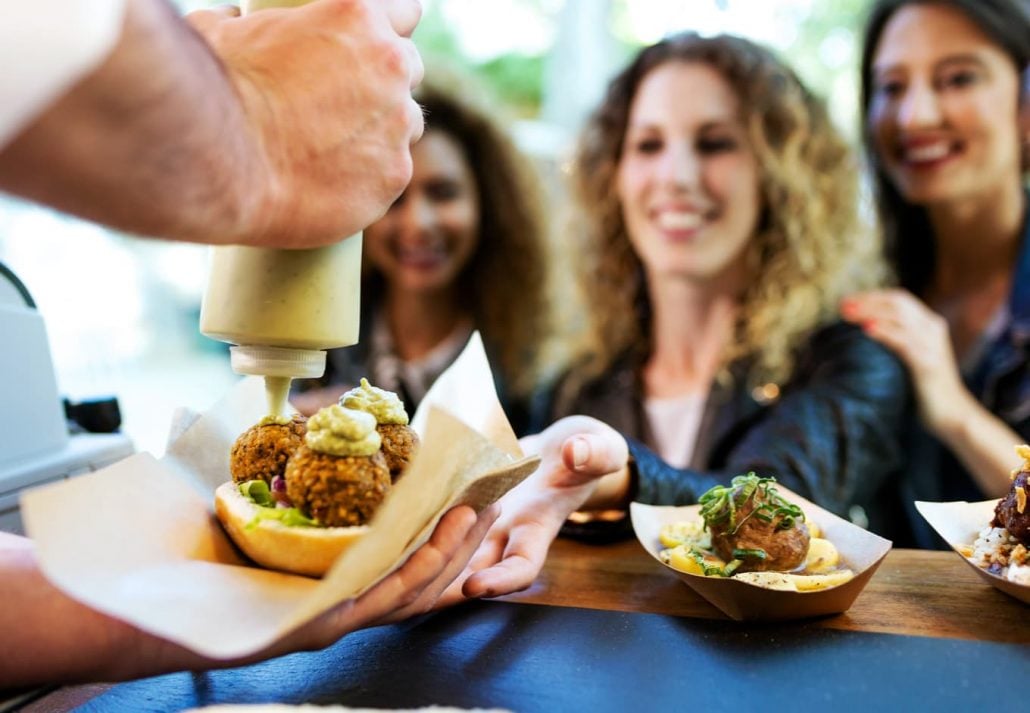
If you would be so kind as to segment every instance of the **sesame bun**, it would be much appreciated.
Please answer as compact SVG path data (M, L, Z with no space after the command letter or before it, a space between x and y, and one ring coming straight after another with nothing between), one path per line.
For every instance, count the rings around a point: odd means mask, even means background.
M219 486L215 493L215 513L236 545L253 560L263 567L315 577L323 576L340 554L367 532L369 526L337 527L311 527L287 526L276 520L262 519L252 528L247 527L259 513L259 507L240 494L236 485L230 481Z

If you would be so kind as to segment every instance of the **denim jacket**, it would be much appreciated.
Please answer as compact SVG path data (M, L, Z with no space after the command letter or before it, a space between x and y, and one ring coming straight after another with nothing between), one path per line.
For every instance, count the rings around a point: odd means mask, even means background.
M690 466L681 470L666 463L651 448L637 364L624 359L609 372L572 394L562 385L536 402L534 422L537 427L572 413L590 415L608 423L627 438L635 472L635 501L669 505L691 504L710 486L728 483L733 476L750 471L771 476L795 492L846 518L851 518L888 537L901 512L897 497L897 478L904 461L899 437L910 416L910 388L903 365L888 351L853 326L838 322L816 331L798 354L793 374L774 400L763 400L763 391L745 388L744 365L737 365L729 383L715 382L706 403Z
M1021 250L1016 263L1012 288L1009 296L1007 321L997 337L987 346L975 368L965 378L966 385L983 406L1020 435L1024 442L1030 441L1030 218L1024 224ZM949 450L914 421L911 425L908 445L910 464L901 483L901 496L906 508L911 530L911 539L900 544L924 547L944 547L942 542L911 505L915 500L938 501L968 500L977 501L986 498L971 476Z

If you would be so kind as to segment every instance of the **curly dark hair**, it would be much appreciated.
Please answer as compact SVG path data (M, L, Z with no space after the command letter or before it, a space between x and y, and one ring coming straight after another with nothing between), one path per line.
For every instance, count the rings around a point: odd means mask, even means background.
M713 68L726 80L739 100L743 121L760 168L760 190L763 213L746 255L753 272L740 308L736 333L724 356L724 366L742 358L751 358L750 382L784 381L792 370L795 350L812 330L836 314L837 302L845 293L879 280L878 246L871 231L862 231L857 216L857 168L850 150L831 122L823 105L802 84L795 74L769 51L743 38L728 36L706 37L684 32L642 50L629 66L612 80L601 105L587 122L574 163L574 190L580 209L580 288L591 308L593 323L578 350L586 379L602 374L618 359L634 351L641 360L650 352L650 308L643 267L630 242L614 187L632 101L647 74L667 62L701 63Z
M539 185L533 168L487 111L474 103L469 92L462 92L427 81L414 93L426 116L426 131L442 131L457 142L472 173L477 188L480 218L478 246L458 278L461 303L471 311L473 322L503 378L506 389L514 396L525 397L536 385L538 342L549 330L547 287L547 244ZM362 289L362 304L379 305L385 296L384 278L366 261Z

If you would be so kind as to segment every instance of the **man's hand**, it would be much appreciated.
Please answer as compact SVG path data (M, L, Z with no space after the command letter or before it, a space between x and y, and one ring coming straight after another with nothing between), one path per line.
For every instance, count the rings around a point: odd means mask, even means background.
M422 112L411 96L411 89L421 81L424 67L410 37L422 14L419 0L318 0L298 8L261 10L241 18L224 11L199 11L188 18L217 54L243 105L244 123L236 129L249 134L262 153L261 166L268 192L260 198L255 224L241 226L242 232L257 236L239 241L284 247L326 244L357 232L379 218L406 186L412 173L410 145L422 135Z
M625 439L608 425L590 417L572 416L560 420L538 435L521 439L524 452L540 454L542 461L537 471L501 499L502 514L471 561L464 577L457 580L441 598L441 604L449 604L470 597L493 597L521 590L530 586L542 567L551 543L570 514L586 506L604 507L622 503L628 492L628 449Z
M165 0L128 0L121 35L106 59L60 96L5 146L0 146L0 189L121 230L180 241L287 248L324 246L347 237L378 219L405 187L411 174L410 144L421 135L424 121L410 91L422 78L423 65L409 36L422 14L419 0L319 0L298 8L262 10L242 18L229 8L195 13L187 25Z
M454 508L441 519L429 540L398 569L357 599L346 601L304 625L261 653L236 660L212 660L100 613L66 596L43 576L36 561L34 548L30 540L0 532L0 592L5 605L0 615L5 634L0 643L0 689L17 688L44 683L124 680L183 670L198 670L242 665L301 650L312 650L326 647L352 631L421 614L432 608L446 588L460 575L500 512L496 505L476 515L469 507ZM46 626L46 622L63 621L60 627Z
M259 655L258 659L304 649L318 649L330 645L349 632L368 627L390 623L425 613L432 609L447 587L460 575L479 546L488 530L496 521L500 508L494 505L477 515L470 507L459 507L452 510L441 519L429 541L413 553L405 564L360 597L343 603L305 625L269 650Z

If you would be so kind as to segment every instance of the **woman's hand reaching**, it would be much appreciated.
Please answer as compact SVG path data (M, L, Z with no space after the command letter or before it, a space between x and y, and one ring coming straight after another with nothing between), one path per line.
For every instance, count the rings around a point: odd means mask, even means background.
M583 416L572 416L560 420L539 434L522 439L521 444L526 454L538 454L541 458L540 468L500 500L502 512L469 564L465 575L448 589L440 602L452 603L465 598L494 597L528 588L542 567L551 543L570 514L581 509L622 506L629 491L628 448L624 437L602 421Z

